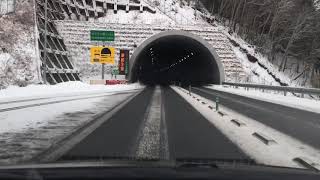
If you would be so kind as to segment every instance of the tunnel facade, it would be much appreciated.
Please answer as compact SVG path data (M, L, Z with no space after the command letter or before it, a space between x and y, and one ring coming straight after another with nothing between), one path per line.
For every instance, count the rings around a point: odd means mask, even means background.
M181 83L184 85L189 85L221 84L224 80L225 76L224 72L224 68L220 59L214 48L207 41L196 35L185 31L175 30L162 32L149 38L137 47L130 59L129 64L129 74L128 78L130 82L136 82L138 81L145 84L164 84Z

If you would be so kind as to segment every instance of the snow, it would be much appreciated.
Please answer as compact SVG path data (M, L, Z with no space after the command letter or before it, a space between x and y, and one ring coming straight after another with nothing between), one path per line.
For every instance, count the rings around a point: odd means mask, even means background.
M237 47L232 44L232 48L237 58L241 63L245 73L247 74L247 78L240 81L244 82L248 82L260 84L273 85L279 85L280 83L275 80L275 78L271 76L271 74L277 78L281 81L281 83L285 83L290 86L299 87L311 87L310 82L305 81L303 77L298 78L294 80L294 78L300 73L296 72L297 64L300 64L300 68L298 71L302 71L303 66L299 60L292 58L291 57L287 63L289 68L284 71L278 71L282 58L279 56L276 57L273 62L268 59L265 55L257 51L256 47L250 44L243 39L236 33L229 34L229 27L223 25L215 21L215 25L221 29L228 38L236 42L241 47ZM259 62L250 62L246 54L239 49L244 49L252 56L256 58ZM268 69L265 69L258 64L260 64ZM238 78L233 78L234 82Z
M258 62L261 63L262 64L273 74L278 78L282 81L281 82L289 84L291 86L298 86L295 83L290 81L290 77L286 74L282 72L277 71L277 67L270 62L269 59L260 53L256 51L255 47L246 42L240 37L236 34L234 34L230 35L225 27L223 27L224 31L224 32L230 39L235 41L236 42L241 46L239 47L232 46L233 49L237 57L241 62L244 68L245 72L247 72L249 77L249 82L252 82L260 84L275 85L279 85L279 83L269 74L267 70L263 69L262 67L258 65ZM246 49L250 55L251 55L258 59L258 60L259 61L254 63L251 63L244 52L240 51L240 48ZM254 75L253 72L258 74L258 76Z
M0 112L0 142L6 145L0 147L0 163L10 164L24 161L29 159L47 149L57 142L66 137L81 127L92 121L98 116L105 112L132 96L137 91L133 91L125 94L106 94L103 96L87 99L78 100L47 105L26 108L4 112Z
M108 85L110 86L102 85L89 85L89 84L77 81L66 82L53 85L30 85L26 87L9 86L9 87L0 91L0 102L4 102L9 101L27 99L31 98L48 97L53 97L70 95L85 94L94 94L104 92L109 92L111 93L117 91L134 90L143 88L143 86L137 83L133 84L123 85Z
M245 53L243 53L240 49L240 47L236 47L232 46L233 50L234 51L237 58L240 62L242 65L244 71L248 76L247 82L252 82L260 84L273 85L279 85L279 83L275 81L273 77L264 69L259 66L257 62L253 63L250 62L247 57ZM253 74L256 73L260 75L258 76ZM233 79L236 80L236 78Z
M28 108L14 111L2 112L0 116L0 133L15 132L21 131L30 128L38 128L54 118L67 112L83 111L94 108L95 103L98 103L103 98L95 98L97 99L81 100L55 104L49 105L40 106L33 108Z
M75 96L86 97L91 97L91 99L85 100L80 100L60 103L35 107L31 112L29 108L18 110L4 112L0 112L1 116L0 125L0 133L7 131L16 131L25 128L31 124L36 125L33 123L40 124L58 115L68 112L80 111L92 108L95 103L102 99L101 95L112 97L111 95L117 92L135 92L135 91L143 88L144 87L138 84L104 86L106 85L90 85L80 82L65 82L53 86L47 85L32 85L25 87L17 87L11 86L4 90L0 90L0 106L2 109L33 104L37 103L50 102L61 100L68 100ZM34 98L49 98L47 99L40 99L23 102L13 102L16 101L32 99ZM86 103L78 103L78 101L84 102Z
M106 16L104 17L98 18L97 22L110 23L129 24L160 24L163 26L170 26L175 24L175 22L166 16L162 14L158 13L155 14L147 12L140 13L139 11L130 11L127 13L126 11L120 10L115 15L113 11L114 10L108 10Z
M243 88L233 88L229 87L229 88L219 85L215 85L211 86L207 86L207 87L215 90L227 92L243 96L260 100L277 104L284 105L290 107L296 108L307 111L318 113L320 114L320 102L319 100L315 100L303 98L288 95L291 93L288 93L287 97L282 94L276 94L263 92L256 90L252 90L247 91Z
M314 2L316 9L318 9L319 11L320 7L320 0L314 0Z
M118 85L91 85L81 82L66 82L54 85L31 85L24 87L10 86L6 89L0 90L0 142L6 145L0 147L0 163L11 163L20 162L31 158L37 154L47 149L55 143L59 141L87 123L93 120L98 115L107 111L130 97L144 88L141 84ZM45 103L51 104L39 105Z
M228 114L222 117L214 110L208 109L208 104L215 108L215 102L202 97L193 93L191 94L202 100L198 101L189 96L187 91L176 87L172 87L175 91L197 110L228 138L249 156L259 163L268 165L290 167L300 168L302 167L292 160L297 157L302 157L307 160L311 160L316 168L320 169L320 151L296 139L265 125L255 120L242 115L225 107L220 105L220 110ZM263 144L261 141L251 135L255 132L262 133L276 141L276 143L268 145ZM230 122L231 119L236 119L246 124L243 126L239 127ZM202 101L206 102L205 105L200 102Z
M169 0L164 1L160 0L144 0L147 4L151 4L158 10L157 13L158 14L164 15L175 22L175 24L184 25L205 24L207 25L207 22L206 22L200 18L199 19L200 13L200 12L191 7L195 4L191 3L188 5L189 4L185 1ZM160 4L156 5L155 4L157 3L153 3L156 1Z
M15 13L11 13L6 15L0 16L0 64L8 63L5 67L0 69L0 88L4 88L9 85L15 84L16 85L24 85L30 83L35 83L40 81L39 74L37 53L35 33L35 24L33 20L34 19L33 15L34 7L33 1L17 1L15 5Z
M106 16L98 18L98 22L108 23L131 24L159 24L163 27L173 26L177 24L190 25L203 23L203 25L207 23L200 18L199 19L200 12L196 11L190 6L182 5L180 7L180 3L175 0L159 1L159 6L154 6L154 2L150 0L145 0L146 4L151 4L157 9L157 13L151 13L147 11L140 13L140 11L131 11L127 12L122 10L118 10L116 15L112 9L108 10ZM90 19L90 21L95 21L94 19Z
M14 0L1 0L0 3L0 15L6 14L14 11Z

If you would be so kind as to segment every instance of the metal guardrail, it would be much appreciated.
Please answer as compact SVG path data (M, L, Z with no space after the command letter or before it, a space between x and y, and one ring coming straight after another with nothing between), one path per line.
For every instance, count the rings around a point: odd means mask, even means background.
M304 97L305 94L314 95L320 96L320 89L312 88L301 88L297 87L279 86L274 86L266 85L254 84L238 83L234 83L225 82L221 83L224 85L228 85L238 87L243 87L247 89L248 90L251 88L266 90L281 91L283 92L285 96L286 96L288 92L293 93L297 93L301 94L301 97Z

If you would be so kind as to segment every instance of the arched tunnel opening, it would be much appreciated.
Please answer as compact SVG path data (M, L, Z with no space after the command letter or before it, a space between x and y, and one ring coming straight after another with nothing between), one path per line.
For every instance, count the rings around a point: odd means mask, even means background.
M130 60L129 81L134 82L138 81L144 84L151 85L159 84L162 85L167 85L175 83L181 83L181 85L190 85L197 86L209 84L221 84L224 79L224 70L221 62L213 47L206 41L200 37L184 31L169 31L160 33L148 39L139 46L135 51Z

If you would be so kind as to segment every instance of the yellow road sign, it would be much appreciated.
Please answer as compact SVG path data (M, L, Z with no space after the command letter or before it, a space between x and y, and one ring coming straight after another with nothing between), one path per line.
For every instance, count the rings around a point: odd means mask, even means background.
M92 63L111 64L115 64L115 48L111 47L104 47L98 46L94 46L90 48L90 52L91 56L90 61Z

